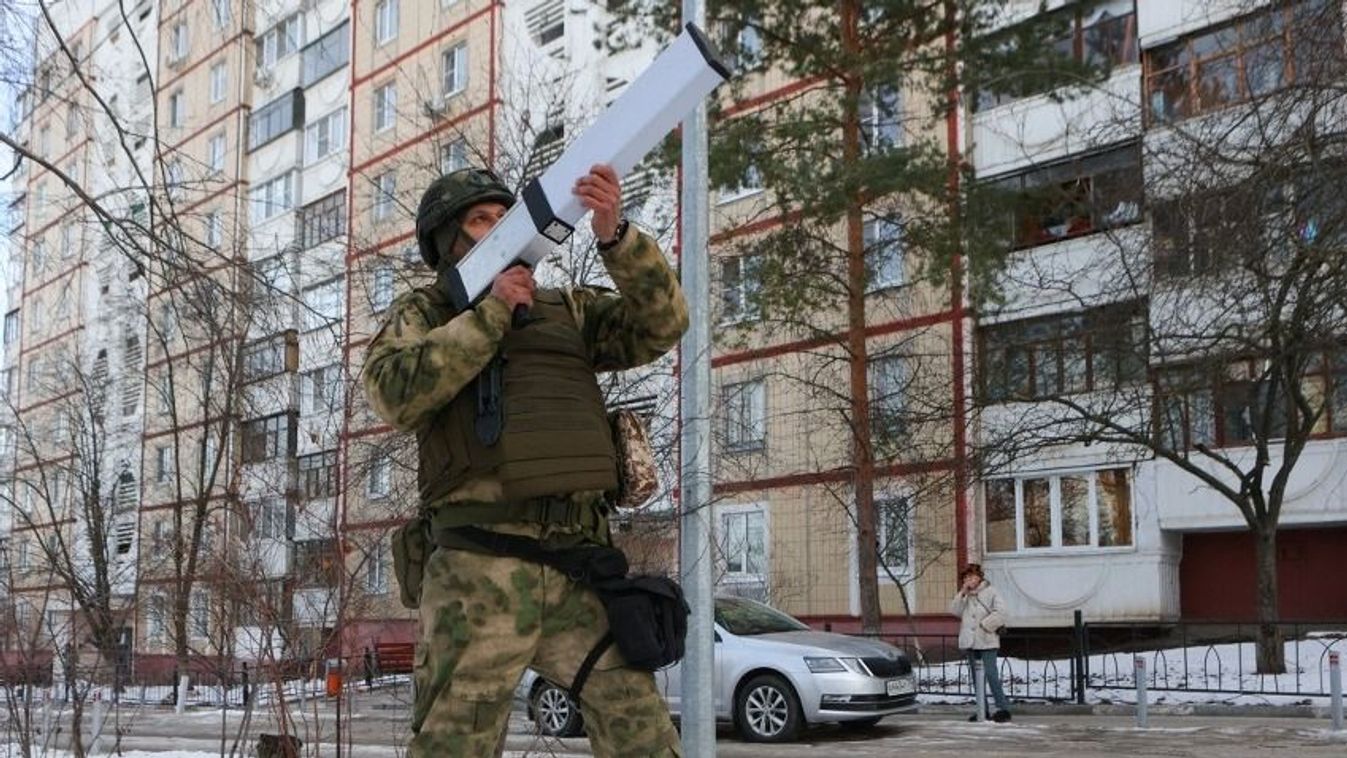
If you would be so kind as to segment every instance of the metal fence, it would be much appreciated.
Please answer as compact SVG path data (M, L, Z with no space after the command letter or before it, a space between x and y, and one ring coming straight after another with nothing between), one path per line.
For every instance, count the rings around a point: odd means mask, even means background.
M1347 654L1347 621L1288 621L1275 624L1283 642L1285 674L1257 674L1258 623L1196 622L1149 623L1085 622L1078 617L1073 628L1013 630L1003 638L997 668L1006 694L1013 699L1085 703L1089 692L1104 698L1114 691L1133 691L1136 684L1135 656L1145 657L1148 688L1153 691L1306 698L1330 696L1329 653ZM919 694L936 697L971 698L974 690L971 668L954 634L889 634L882 637L907 652L914 664Z

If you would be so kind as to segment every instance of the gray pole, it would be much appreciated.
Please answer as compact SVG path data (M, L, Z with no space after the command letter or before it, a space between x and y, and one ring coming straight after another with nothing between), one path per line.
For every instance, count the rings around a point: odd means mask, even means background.
M1343 727L1343 703L1342 682L1339 652L1330 652L1329 656L1330 668L1330 712L1333 731L1341 731Z
M1148 727L1148 697L1146 675L1147 666L1142 656L1138 655L1134 659L1134 674L1136 690L1136 720L1137 726L1144 729Z
M682 425L680 557L681 578L691 611L685 657L681 670L681 735L684 754L690 758L715 756L713 613L714 595L711 552L710 409L711 368L710 363L708 140L707 108L703 102L682 124L681 258L682 285L690 307L690 327L682 343L680 392ZM683 21L705 28L705 0L682 0Z
M984 663L980 655L974 653L972 666L974 681L975 705L975 720L982 723L985 719L986 707L986 692Z

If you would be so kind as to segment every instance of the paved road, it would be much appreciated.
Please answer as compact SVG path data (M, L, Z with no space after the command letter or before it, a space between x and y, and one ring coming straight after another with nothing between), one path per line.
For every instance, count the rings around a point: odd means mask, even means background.
M816 756L878 757L979 756L1050 758L1083 758L1093 756L1145 756L1223 758L1263 758L1267 756L1342 758L1347 755L1347 733L1329 733L1327 721L1314 719L1177 716L1153 716L1148 730L1139 730L1127 716L1047 714L1024 715L1011 724L971 724L947 712L891 717L861 736L833 727L811 728L797 744L767 746L742 743L729 730L722 730L716 752L725 758ZM219 751L220 713L198 712L179 717L169 712L145 711L127 720L122 749ZM389 708L355 714L343 724L353 748L342 752L352 758L404 758L406 734L401 726L403 714ZM518 713L512 720L506 751L508 756L589 756L587 741L545 739L530 733L531 725ZM319 709L317 721L312 712L299 716L297 725L314 751L305 755L336 756L335 731L331 710ZM273 728L270 717L260 717L252 723L252 733ZM234 713L229 726L237 726Z

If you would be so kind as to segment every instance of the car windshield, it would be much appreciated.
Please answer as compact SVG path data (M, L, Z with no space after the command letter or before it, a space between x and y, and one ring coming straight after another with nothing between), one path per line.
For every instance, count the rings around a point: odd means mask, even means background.
M758 602L742 598L718 598L715 602L715 621L730 633L741 636L804 630L809 630L808 626L790 616Z

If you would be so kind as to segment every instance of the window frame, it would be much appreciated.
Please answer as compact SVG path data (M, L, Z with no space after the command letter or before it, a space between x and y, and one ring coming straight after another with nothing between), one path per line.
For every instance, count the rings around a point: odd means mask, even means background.
M1010 550L994 550L988 545L987 554L998 558L1052 555L1068 555L1134 552L1138 550L1137 527L1136 467L1115 464L1018 473L1014 475L991 477L982 480L983 510L980 520L986 545L988 486L993 482L1012 482L1014 499L1015 547ZM1126 479L1128 530L1129 544L1099 545L1101 537L1100 482L1102 474L1124 472ZM1088 538L1084 544L1064 545L1062 480L1083 478L1087 483L1085 502ZM1049 541L1047 545L1029 546L1027 539L1028 532L1025 487L1027 482L1047 482Z
M465 92L468 86L470 76L468 43L465 39L457 41L444 49L441 55L441 93L447 99Z
M375 19L373 26L375 46L379 47L393 41L398 37L400 22L400 16L398 4L398 0L379 0L375 3L374 10Z
M721 428L723 452L728 454L758 451L765 449L767 444L768 428L766 379L762 376L722 384L720 393L722 420ZM738 423L736 416L742 416L745 412L748 416L748 424ZM740 403L745 404L742 409L737 408Z
M767 585L771 572L771 536L769 510L766 503L733 503L718 505L715 510L715 543L720 579L718 584L741 585ZM742 555L738 556L739 571L731 569L731 529L734 521L742 520L743 530L743 542ZM761 572L750 571L752 556L751 526L755 516L759 522L761 538Z

